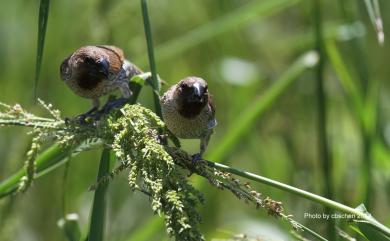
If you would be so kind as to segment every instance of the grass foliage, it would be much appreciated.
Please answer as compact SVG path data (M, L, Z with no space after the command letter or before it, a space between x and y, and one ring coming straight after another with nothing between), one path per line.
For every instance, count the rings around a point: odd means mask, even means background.
M189 155L177 147L162 146L159 141L160 135L158 130L163 130L162 135L170 138L178 145L178 140L167 129L164 123L155 113L137 104L133 105L127 105L118 112L97 122L92 122L88 125L80 125L77 120L71 121L65 121L61 119L59 111L41 101L41 105L51 114L52 118L41 118L27 112L20 105L10 106L3 104L3 110L0 119L0 125L17 125L33 127L33 142L26 161L25 174L19 181L17 192L25 192L33 182L35 175L36 156L42 143L49 141L58 145L63 149L79 146L83 143L98 143L111 149L120 163L113 171L109 173L109 149L104 149L100 165L97 183L90 188L96 191L92 210L91 225L88 240L103 240L105 209L105 191L108 181L124 170L129 170L128 181L130 188L134 191L138 191L149 196L153 212L164 217L168 234L178 240L204 240L198 228L200 216L196 208L203 202L203 195L188 182L186 170L204 177L214 186L220 189L227 189L238 198L252 203L258 208L265 208L270 216L285 218L295 230L301 229L301 225L283 212L282 204L260 194L252 189L249 183L242 183L230 174L204 165L194 166Z
M208 240L215 236L224 240L258 241L265 238L244 234L233 234L245 226L238 226L241 220L262 225L261 220L270 224L273 220L261 218L252 208L265 210L266 215L276 218L284 235L296 240L390 240L388 197L389 175L388 102L387 66L382 53L386 53L385 34L387 18L380 15L389 9L388 4L374 0L354 1L294 0L236 1L232 0L212 1L117 1L110 3L98 0L84 2L39 0L39 12L35 2L9 2L2 7L0 20L10 22L0 26L0 39L5 41L0 48L2 56L0 78L5 102L18 100L34 112L27 90L27 80L32 79L35 98L39 86L46 91L40 94L65 112L77 113L83 104L68 97L61 84L53 84L58 75L58 64L72 50L86 44L114 44L123 48L131 61L144 68L149 61L152 80L145 81L146 76L138 76L129 81L133 94L130 104L99 121L85 125L62 119L60 111L38 99L39 105L49 113L49 119L36 115L18 105L0 104L0 126L29 127L30 138L1 129L0 154L10 161L0 162L0 175L8 178L0 182L0 240L27 239L22 231L32 229L45 240L58 240L58 234L47 226L63 215L59 225L68 241L94 240L137 241L161 240L163 225L160 218L149 217L132 195L131 202L122 200L126 195L108 187L118 175L126 170L131 191L146 197L154 214L163 217L166 233L176 240ZM206 154L208 160L192 166L188 143L181 149L179 142L166 128L161 118L159 95L162 88L159 73L170 84L187 75L199 75L207 79L217 104L218 129ZM65 164L67 174L70 159L80 154L82 159L97 159L89 150L102 150L96 183L89 188L94 191L88 228L81 228L84 221L74 214L56 213L56 197L62 195L65 209L79 207L86 185L90 184L91 168L82 162L71 162L78 167L69 172L69 182L55 192L36 180L44 177L56 183L58 172L52 172ZM308 211L322 212L322 206L328 214L349 214L354 218L342 220L314 220L301 218ZM250 205L248 213L231 200L210 190L210 186L227 192ZM38 25L36 50L29 39L34 33L29 15L37 15ZM28 198L32 210L37 210L30 220L19 203ZM16 169L14 159L24 157L24 166L10 176L9 171ZM235 225L227 235L214 230L220 227L231 227L232 216ZM281 190L282 194L266 188L259 193L257 183ZM152 96L140 92L145 83L152 87ZM12 196L32 189L36 183L32 196ZM132 207L132 214L126 216L125 227L119 218ZM202 214L200 207L205 197L208 210ZM244 168L259 170L263 175L246 172ZM312 201L312 206L295 198L302 198ZM168 145L163 137L168 138L175 146ZM273 230L264 229L265 237ZM230 166L230 162L241 167L237 169ZM275 201L270 195L285 201ZM35 78L34 74L33 56L35 56ZM291 216L285 209L293 210ZM18 218L27 224L16 222ZM237 178L249 179L252 183ZM286 193L295 195L291 199ZM66 185L73 187L67 191Z

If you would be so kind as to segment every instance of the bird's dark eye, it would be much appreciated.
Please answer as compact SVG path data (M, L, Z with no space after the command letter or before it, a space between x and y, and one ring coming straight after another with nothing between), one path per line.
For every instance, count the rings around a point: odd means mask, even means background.
M64 66L61 66L61 72L65 74L68 74L69 70L69 68Z
M186 87L185 85L183 89L188 92L192 92L194 87L192 86L190 86L186 85Z
M181 83L180 82L179 87L181 90L181 91L186 92L190 90L191 88L185 83Z
M84 58L84 62L88 64L93 64L94 62L93 58L89 57L91 56L87 56Z

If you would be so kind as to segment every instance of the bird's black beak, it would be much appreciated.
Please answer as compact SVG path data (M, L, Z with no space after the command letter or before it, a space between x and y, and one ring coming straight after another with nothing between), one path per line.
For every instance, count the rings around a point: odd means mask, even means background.
M109 62L105 59L102 59L99 63L98 61L99 68L99 72L102 73L107 79L109 76L109 70L110 66Z
M192 102L198 102L202 103L204 101L205 89L202 85L201 87L198 83L195 83L192 87L192 93L191 98L190 98Z

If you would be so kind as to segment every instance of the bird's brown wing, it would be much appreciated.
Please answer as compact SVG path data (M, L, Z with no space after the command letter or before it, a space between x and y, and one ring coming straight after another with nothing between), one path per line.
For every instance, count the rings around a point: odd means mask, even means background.
M109 71L116 74L117 73L121 70L123 63L125 59L123 50L115 46L103 45L98 45L100 46L96 46L106 53L108 55L110 64L110 69Z
M118 47L111 45L98 45L100 46L96 46L98 47L106 50L110 52L112 52L112 54L115 54L117 58L118 58L122 61L124 61L125 57L124 58L124 53L122 49Z
M215 118L215 106L212 95L209 95L208 102L209 105L211 109L212 113L212 118Z
M208 104L211 110L211 114L209 118L208 127L208 129L212 129L217 125L217 121L215 117L215 105L213 101L213 97L210 95L209 94L208 103Z

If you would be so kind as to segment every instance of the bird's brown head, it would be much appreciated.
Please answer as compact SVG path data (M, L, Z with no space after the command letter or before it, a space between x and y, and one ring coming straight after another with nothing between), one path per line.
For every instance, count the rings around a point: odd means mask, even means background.
M187 77L182 80L176 85L176 89L174 93L174 97L176 101L179 113L183 116L187 118L193 118L197 116L203 109L208 103L209 99L208 87L206 81L201 78L197 77Z
M85 47L77 50L69 57L65 59L61 65L60 70L62 80L66 81L70 79L76 80L80 87L87 89L93 89L98 82L109 78L109 74L110 64L107 58L98 52L92 50Z

